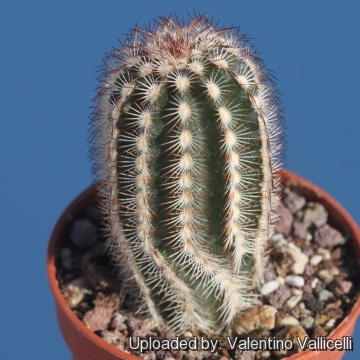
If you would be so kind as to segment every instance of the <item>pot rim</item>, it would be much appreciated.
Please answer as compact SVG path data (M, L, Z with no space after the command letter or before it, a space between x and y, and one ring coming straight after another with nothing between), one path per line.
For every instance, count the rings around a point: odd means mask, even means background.
M70 203L62 213L53 230L49 239L46 257L46 269L51 290L55 298L56 306L62 309L68 319L79 332L83 333L84 336L98 347L115 356L115 358L130 360L139 360L140 358L121 350L106 342L86 327L84 323L80 321L72 311L62 296L56 276L56 269L55 260L60 248L61 240L64 230L73 220L73 213L78 213L80 209L83 209L92 204L96 191L97 183L94 183L85 190ZM291 185L299 185L310 190L314 194L318 201L333 209L342 219L349 229L352 234L352 246L358 260L360 261L360 229L354 220L346 210L333 198L325 191L313 183L290 171L282 169L281 172L281 178L283 183ZM360 297L359 295L350 312L332 332L326 337L334 339L341 338L344 334L348 333L350 328L354 326L356 319L360 313ZM322 351L313 351L308 349L301 353L295 354L284 359L298 360L313 359Z

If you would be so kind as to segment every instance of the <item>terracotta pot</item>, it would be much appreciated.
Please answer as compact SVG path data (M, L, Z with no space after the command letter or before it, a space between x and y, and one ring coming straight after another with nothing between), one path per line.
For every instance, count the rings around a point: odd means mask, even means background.
M140 359L108 344L88 329L73 313L63 298L60 291L56 277L56 261L59 257L59 252L62 243L68 234L72 221L90 205L94 204L96 196L96 184L94 184L77 197L65 210L58 221L51 235L48 246L47 259L47 271L51 289L55 298L56 312L60 328L67 344L72 351L73 360L91 360ZM360 230L355 222L339 203L317 186L295 174L284 170L281 175L284 183L308 200L322 203L326 208L329 214L329 224L338 229L345 229L349 235L351 246L357 258L360 262ZM327 337L333 339L340 339L344 336L352 335L357 318L360 312L360 298L358 298L351 312ZM339 351L315 351L307 350L301 353L291 356L291 360L304 360L317 359L336 360L341 358L343 353Z

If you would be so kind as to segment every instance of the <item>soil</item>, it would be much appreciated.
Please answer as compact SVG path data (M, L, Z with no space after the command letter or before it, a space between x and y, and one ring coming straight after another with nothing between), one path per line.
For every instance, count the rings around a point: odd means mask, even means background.
M285 187L280 210L280 217L273 236L269 242L269 260L258 306L241 315L235 335L240 339L293 339L306 336L314 339L318 336L327 336L342 320L350 311L357 298L359 287L356 280L358 271L356 260L350 248L345 234L333 228L327 222L327 212L320 203L309 202ZM121 295L121 282L111 270L111 260L108 253L100 215L96 207L92 206L87 209L81 218L75 220L57 260L57 276L62 293L72 310L81 321L104 340L118 348L147 360L163 359L206 360L204 359L239 360L278 359L300 351L297 341L293 340L294 345L293 350L231 350L228 339L222 338L221 348L213 353L203 350L150 350L142 352L129 348L129 337L136 343L136 338L147 339L174 339L176 335L171 333L161 334L152 320L136 313L132 306L134 302L129 294ZM195 337L200 341L202 334L187 332L178 337L189 340Z

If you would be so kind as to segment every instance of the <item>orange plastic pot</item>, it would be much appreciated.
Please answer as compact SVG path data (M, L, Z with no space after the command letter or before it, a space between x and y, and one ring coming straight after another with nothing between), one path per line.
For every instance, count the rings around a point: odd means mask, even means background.
M135 360L139 358L122 351L107 343L88 329L74 314L62 297L56 277L56 260L58 259L62 243L67 236L73 220L83 213L87 207L95 203L96 199L96 183L82 193L67 207L58 220L49 240L47 256L47 271L51 289L54 295L57 316L61 332L72 353L73 360L114 360L118 359ZM283 183L310 201L316 201L322 203L326 208L329 214L329 223L334 227L340 230L345 229L349 237L351 246L356 257L360 263L360 230L356 223L343 207L327 193L312 183L293 173L283 170L281 175ZM358 297L350 314L327 337L333 339L340 339L344 336L349 336L353 334L356 321L360 311L360 298ZM296 360L319 360L323 359L330 360L339 360L343 355L342 351L316 351L306 350L287 359Z

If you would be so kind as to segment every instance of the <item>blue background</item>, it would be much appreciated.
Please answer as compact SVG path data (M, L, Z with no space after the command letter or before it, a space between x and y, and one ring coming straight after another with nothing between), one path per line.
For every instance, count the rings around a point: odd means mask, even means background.
M269 68L274 71L282 97L287 125L287 167L321 186L342 203L359 223L360 219L359 167L360 149L359 145L360 61L359 23L360 3L356 1L277 1L214 1L194 0L168 1L75 0L27 1L9 0L2 3L0 14L0 147L0 176L1 192L0 227L2 234L0 257L1 296L0 355L1 359L70 359L70 354L59 332L55 317L53 300L48 287L45 269L45 255L47 239L58 216L68 203L92 181L87 154L87 139L89 108L96 83L96 67L101 64L102 54L118 44L117 37L123 40L128 29L136 24L143 26L156 16L177 12L182 15L195 10L212 15L223 26L241 25L241 32L250 35ZM360 358L360 329L355 334L355 352L346 354L345 360Z

